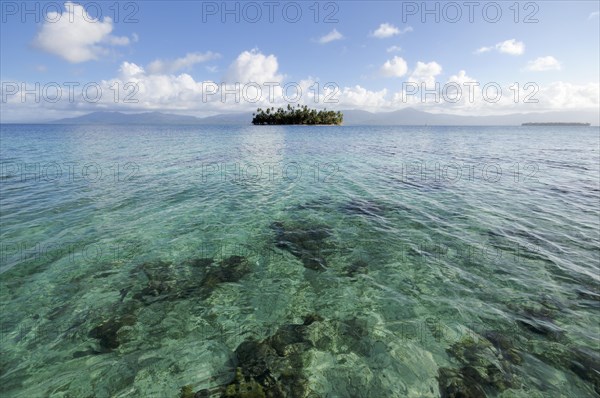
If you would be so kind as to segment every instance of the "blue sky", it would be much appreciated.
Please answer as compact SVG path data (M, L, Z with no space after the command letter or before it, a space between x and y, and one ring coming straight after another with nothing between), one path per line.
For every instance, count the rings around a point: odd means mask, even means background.
M201 101L201 82L220 84L277 82L282 85L293 81L305 89L299 102L311 103L306 88L318 81L322 92L324 83L332 82L338 87L337 104L316 103L320 106L387 111L415 105L439 112L474 114L543 111L557 109L598 109L599 33L598 1L475 2L472 23L465 3L427 2L425 6L435 12L422 16L423 2L380 1L298 2L239 2L163 1L111 2L30 2L26 13L21 2L2 2L0 77L3 83L2 121L10 121L30 117L32 108L38 118L51 117L59 113L78 114L94 110L155 110L203 116L216 113L244 111L256 107L256 103L224 101L217 94L209 101ZM96 103L80 101L35 101L33 96L22 98L15 86L70 82L96 82L105 89L116 81L123 85L131 81L139 87L136 104L102 100ZM482 101L467 104L465 95L456 103L424 99L418 94L411 101L399 100L405 83L429 84L466 81L484 84L494 82L502 87L503 100L496 103ZM521 87L531 81L538 87L535 104L523 103L524 90L516 102L509 87L516 82ZM463 15L454 23L448 20L455 17L457 8ZM222 16L223 4L234 12ZM503 14L493 23L498 7ZM303 14L293 24L298 8ZM262 15L253 22L258 7ZM60 9L61 14L43 14ZM528 16L538 22L525 23Z

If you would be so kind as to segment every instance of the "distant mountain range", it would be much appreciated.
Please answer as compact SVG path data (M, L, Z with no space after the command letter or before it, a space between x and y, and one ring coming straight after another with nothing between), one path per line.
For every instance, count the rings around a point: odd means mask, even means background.
M361 110L349 110L341 111L344 115L344 125L456 125L467 126L502 125L520 125L524 123L558 123L562 122L599 124L599 115L597 111L567 111L536 113L527 113L490 116L466 116L431 113L417 110L413 108L407 108L391 112L374 113ZM252 113L241 113L223 114L202 118L157 112L129 113L103 111L91 113L77 117L61 119L49 123L54 124L75 124L82 125L98 124L109 125L113 124L126 125L237 125L250 124L252 119Z
M180 115L157 112L131 113L126 113L110 111L99 111L72 118L61 119L50 122L50 124L82 124L86 125L95 124L109 125L113 124L126 125L178 125L219 124L250 124L252 119L252 113L242 113L224 114L201 118L193 116Z

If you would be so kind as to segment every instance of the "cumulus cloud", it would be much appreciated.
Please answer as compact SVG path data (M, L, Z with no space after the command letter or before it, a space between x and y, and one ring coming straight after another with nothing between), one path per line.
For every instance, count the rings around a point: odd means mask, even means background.
M325 44L334 41L343 39L344 37L342 34L335 29L332 30L332 31L318 39L319 44Z
M595 12L590 13L588 17L588 20L595 19L593 18L598 18L600 16L600 12L599 11L595 11Z
M219 86L218 82L208 80L199 81L184 73L177 75L148 74L143 67L130 62L124 62L115 78L99 82L103 92L111 94L102 96L98 103L85 102L77 94L74 103L69 101L65 90L62 101L55 103L27 101L23 102L20 95L10 95L0 110L0 119L6 122L13 121L18 122L51 120L102 109L137 112L157 110L164 112L202 116L232 112L251 112L258 108L287 106L287 102L282 98L280 90L276 91L273 103L263 90L263 97L257 102L249 102L243 97L237 102L231 94L225 101L221 93L213 90ZM361 109L379 112L396 110L411 106L432 112L469 115L498 115L510 113L537 112L558 110L597 111L600 105L600 88L598 82L578 85L566 82L556 82L542 86L534 93L531 88L519 87L519 101L515 101L513 87L503 86L501 90L504 94L499 102L487 102L481 98L484 81L474 88L474 102L469 101L468 89L463 87L461 101L446 101L442 95L441 101L436 101L434 95L427 95L424 99L418 94L408 97L400 92L392 92L387 89L373 91L359 85L335 89L337 103L325 103L325 93L333 91L325 88L323 83L319 85L319 100L315 101L313 96L316 79L310 77L297 83L302 87L302 96L299 102L314 107L333 109ZM128 83L135 84L137 91L133 97L136 101L131 103L123 101L123 88ZM450 77L450 81L463 82L474 81L464 70ZM121 87L121 101L115 102L112 95L116 86ZM536 103L524 103L525 98L537 99Z
M457 83L461 85L467 82L474 82L478 81L474 78L470 77L467 75L465 70L459 70L458 74L450 76L449 80L447 81Z
M237 58L229 67L225 77L226 81L232 83L238 82L243 84L250 82L255 82L261 84L267 82L281 82L284 76L278 73L278 62L275 55L270 55L266 56L256 49L242 52Z
M382 23L375 31L371 33L371 36L382 39L409 32L410 32L414 29L409 26L403 29L399 29L399 28L391 24L387 23Z
M390 53L395 52L400 52L402 50L400 46L393 45L393 46L388 47L386 50L386 52Z
M111 17L104 17L102 21L94 19L87 13L83 6L70 2L65 2L65 11L61 14L54 11L49 12L33 42L34 46L44 51L61 57L71 63L78 63L97 59L109 53L107 46L122 46L130 44L130 38L112 36L113 25Z
M138 112L155 110L165 112L205 116L218 113L239 112L251 112L257 108L287 106L281 87L286 83L285 76L279 69L276 56L262 54L257 49L240 53L233 61L227 71L227 80L222 81L208 80L196 80L187 73L150 72L150 66L144 67L133 62L123 62L113 78L99 81L103 94L97 103L85 102L77 92L74 102L68 100L67 91L63 91L63 100L57 103L22 101L19 94L9 96L7 101L0 111L0 117L6 121L26 121L32 117L41 120L50 120L68 116L70 112L89 112L101 109ZM448 82L459 84L462 89L440 90L448 97L436 101L435 95L422 96L418 94L407 97L404 85L396 84L377 91L359 85L342 87L328 87L316 78L310 77L297 82L303 92L297 102L313 107L333 109L364 109L378 112L395 110L410 106L415 106L428 111L472 115L482 115L560 110L598 110L600 101L599 83L577 85L566 82L557 82L540 86L538 91L520 84L517 102L512 87L503 86L501 99L497 102L486 102L482 95L483 87L486 82L478 82L463 69L448 78ZM437 62L418 62L409 73L405 61L399 57L394 57L385 63L382 69L391 76L411 75L406 81L426 83L429 94L436 81L440 82L442 68ZM233 82L255 82L263 88L259 99L254 102L247 98L255 98L253 88L238 98L233 95L224 95L224 87L230 90ZM281 85L275 88L271 97L266 82L276 82ZM120 101L114 102L114 87L120 87ZM474 101L470 101L468 82L480 83L470 86L474 92ZM333 97L326 95L334 93L335 103L324 103L325 99ZM135 86L133 101L124 101ZM462 97L455 102L451 99L462 93ZM316 98L314 87L318 87L319 99ZM538 101L525 103L527 97ZM286 94L294 97L293 89Z
M518 41L515 39L511 39L498 43L494 46L486 47L482 47L474 52L478 54L492 51L493 50L497 51L501 53L512 55L519 55L523 54L525 50L525 46L523 42Z
M532 61L529 61L527 65L526 70L533 71L541 71L560 70L562 66L558 60L552 56L547 56L543 57L539 57Z
M376 111L380 111L389 107L391 103L386 98L388 91L385 89L378 91L371 91L359 85L349 87L345 87L340 90L339 98L339 102L336 107L339 109L344 109L352 108Z
M551 109L593 109L597 110L600 105L600 85L597 83L579 84L575 84L559 81L540 88L539 96L542 104Z
M147 68L150 73L174 73L181 70L189 70L193 65L220 58L220 54L209 51L204 53L188 53L183 57L172 60L164 60L158 59L150 63Z
M386 61L381 67L380 71L383 76L390 77L400 77L406 74L408 69L406 61L400 57L396 56L390 60Z
M409 77L409 81L417 83L425 83L427 87L435 84L436 76L442 72L442 66L435 62L426 63L419 61Z

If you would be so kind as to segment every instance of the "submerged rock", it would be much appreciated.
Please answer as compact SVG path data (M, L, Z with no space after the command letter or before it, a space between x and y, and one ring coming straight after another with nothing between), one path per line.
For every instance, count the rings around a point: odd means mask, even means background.
M185 264L194 267L206 268L210 266L214 263L214 259L212 258L194 258L196 259L191 259L185 262Z
M600 355L592 349L584 347L573 346L562 343L547 341L536 341L531 343L529 349L531 353L546 363L554 367L559 367L572 372L585 382L591 383L596 394L600 396Z
M102 352L109 352L119 347L124 340L124 334L120 330L125 326L131 326L135 324L137 318L133 315L126 315L122 316L117 316L108 320L93 328L88 334L88 336L98 340Z
M568 361L568 368L583 380L592 383L593 386L596 393L600 395L600 356L599 354L588 349L580 348L572 348L570 351L570 357Z
M275 239L277 247L282 248L301 260L305 268L320 271L325 270L327 265L325 255L332 250L333 246L329 239L332 235L331 231L328 227L321 225L296 225L292 226L279 222L275 222L270 225L276 235Z
M463 372L459 370L448 368L440 368L438 371L438 377L439 389L441 398L483 398L488 397L482 387L476 381L469 378L468 372Z
M291 324L282 326L275 334L262 341L247 340L239 345L235 352L238 363L238 367L236 379L228 385L222 397L241 397L246 395L227 395L227 391L234 392L243 391L245 386L251 385L253 394L265 394L263 395L247 395L260 397L303 397L307 381L303 375L303 361L302 354L312 347L312 343L306 338L306 329L308 325L299 325ZM239 382L243 380L245 384Z
M502 356L502 358L516 365L520 365L522 362L522 357L520 353L514 346L512 341L504 334L500 332L496 331L488 331L484 333L484 337L493 344L496 349Z
M206 274L200 283L200 295L204 298L211 294L214 289L219 285L223 283L230 283L239 281L244 276L250 272L250 266L249 262L245 257L239 256L231 256L222 260L217 267L212 267L208 269Z
M225 391L222 395L222 397L231 398L267 398L262 387L254 378L243 375L241 370L239 367L236 371L236 376L234 381L226 387Z
M195 394L191 385L185 385L187 386L183 386L180 391L180 397L178 398L195 398Z
M459 369L440 368L438 378L441 397L486 397L485 390L487 388L500 392L518 386L518 382L512 371L512 361L508 361L502 351L496 348L496 344L507 350L507 356L517 355L516 350L513 352L512 346L498 334L491 333L489 337L497 343L493 344L489 339L466 337L455 343L447 349L448 354L460 363Z
M219 388L220 397L225 398L281 398L288 397L295 398L305 397L307 388L307 380L303 374L304 360L304 355L313 345L308 335L309 328L316 322L322 321L321 317L311 313L305 317L302 324L290 324L284 325L277 330L275 334L260 341L249 339L241 343L235 350L235 363L236 371L234 379L229 383ZM196 392L195 397L207 396L207 389Z
M364 274L368 273L368 264L366 261L360 260L356 260L345 269L347 277L348 276L353 277L357 275L358 274Z
M369 335L367 320L356 318L351 318L346 320L341 321L338 326L338 333L345 341L350 350L362 356L369 356L371 349L371 341L368 339Z
M199 258L186 261L180 266L176 267L171 263L162 262L146 263L139 267L147 279L145 286L132 297L148 305L162 301L172 301L199 297L205 300L221 283L236 282L250 272L250 263L245 257L234 255L223 259L217 263L211 258Z
M561 337L564 332L554 321L554 310L543 304L536 306L527 306L518 310L517 319L517 323L522 327L532 332L548 338L557 339Z

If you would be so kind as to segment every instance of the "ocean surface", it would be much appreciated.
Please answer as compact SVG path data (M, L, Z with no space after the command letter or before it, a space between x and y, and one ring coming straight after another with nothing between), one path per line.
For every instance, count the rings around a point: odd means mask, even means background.
M4 397L184 397L199 396L384 397L469 397L597 397L600 393L599 311L600 307L600 133L598 127L482 127L126 126L1 125L0 394Z

